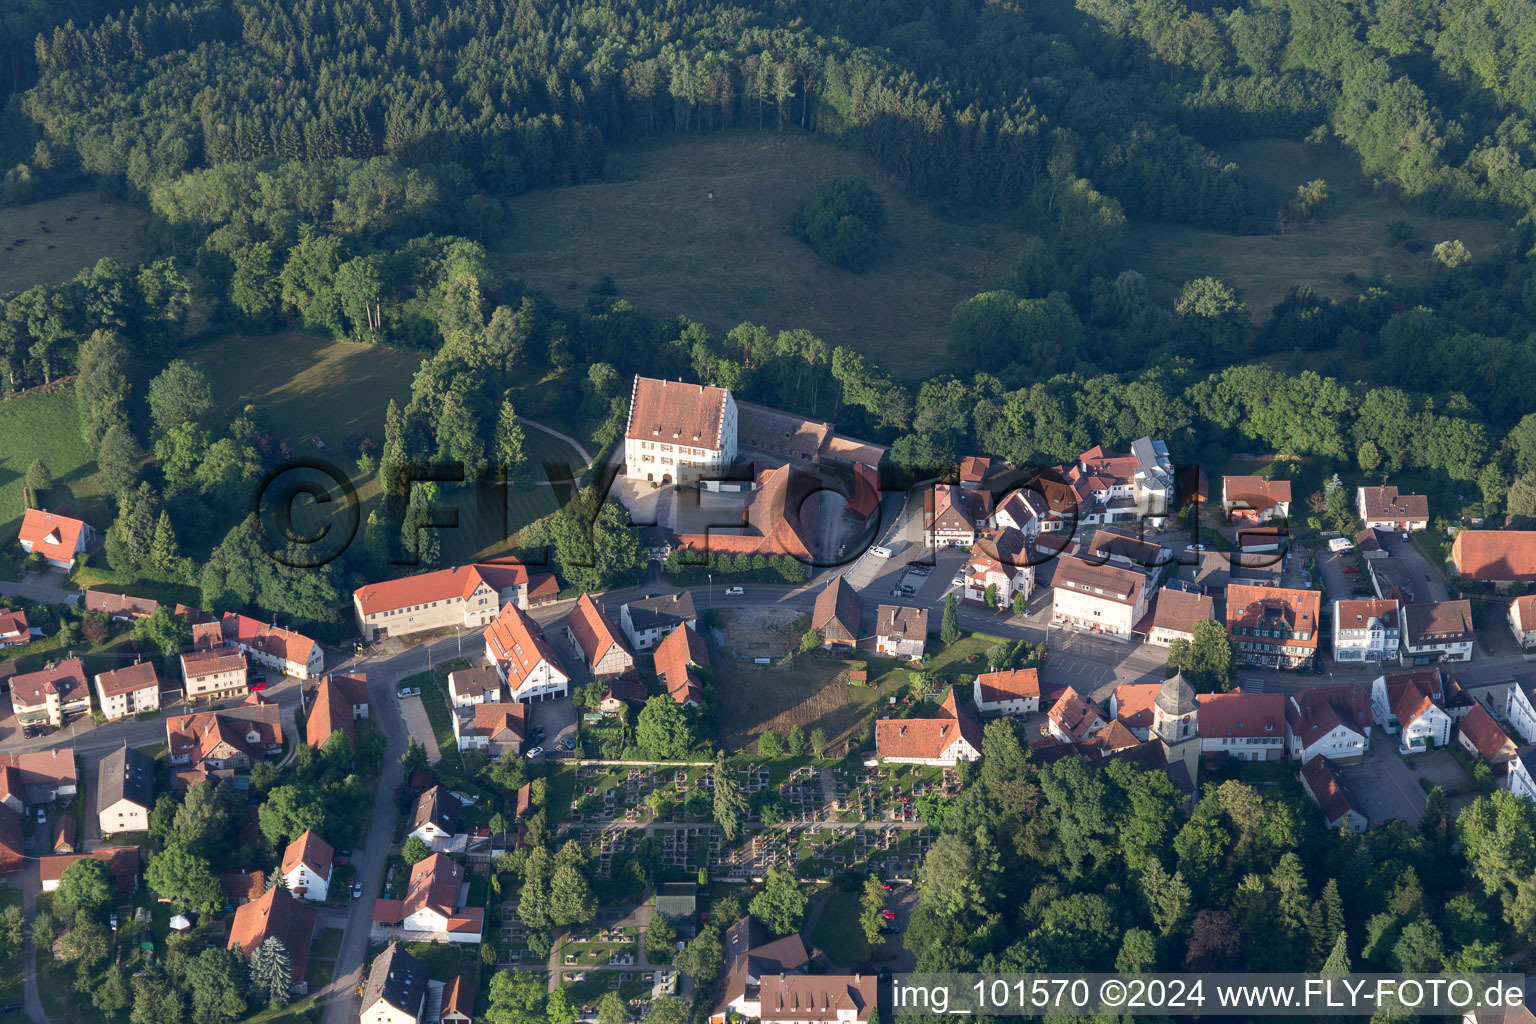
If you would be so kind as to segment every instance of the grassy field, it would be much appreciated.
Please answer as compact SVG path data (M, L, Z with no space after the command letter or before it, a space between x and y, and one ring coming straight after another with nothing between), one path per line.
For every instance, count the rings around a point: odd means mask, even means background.
M860 893L834 890L828 897L814 930L809 937L811 946L821 951L835 967L849 968L869 959L871 950L865 938L860 917Z
M1459 238L1476 258L1488 257L1496 246L1511 239L1508 227L1491 217L1435 217L1393 200L1361 174L1354 156L1337 148L1313 146L1281 139L1257 139L1219 147L1220 155L1237 163L1254 193L1253 211L1269 219L1295 196L1296 186L1321 177L1328 184L1332 204L1314 228L1303 227L1286 235L1245 236L1161 222L1133 222L1120 263L1145 274L1156 298L1170 302L1184 282L1205 275L1217 276L1240 289L1255 319L1264 317L1293 284L1308 284L1319 294L1338 297L1356 290L1344 282L1345 275L1382 276L1402 285L1426 281L1435 265L1429 250L1414 255L1388 235L1387 224L1400 219L1414 226L1414 238L1431 248L1437 242Z
M107 522L105 497L96 479L93 453L81 437L77 409L72 393L31 393L0 402L0 437L6 441L0 448L0 536L13 541L24 513L23 487L26 470L35 459L43 458L54 478L54 486L40 496L39 504L50 508L65 502L82 517L104 528Z
M379 495L376 477L363 477L346 451L345 440L349 434L370 434L381 441L388 402L395 398L402 406L409 400L410 382L423 357L420 353L332 341L294 332L255 338L231 336L197 346L185 354L209 376L218 405L230 412L249 402L266 409L274 436L289 443L296 458L315 458L330 462L353 480L365 519ZM459 528L437 531L445 563L461 562L505 551L508 536L531 520L555 511L559 503L550 487L507 492L504 504L498 493L461 486L442 486L443 509L457 509ZM528 428L526 449L536 466L550 461L580 468L584 460L567 444L546 432Z
M603 182L539 191L508 200L510 230L501 250L509 272L562 304L580 300L601 276L612 275L620 296L663 318L685 313L721 333L747 319L775 329L804 327L834 345L847 344L878 358L900 377L917 378L932 374L934 345L944 341L950 309L1010 271L1022 234L992 216L958 221L938 217L930 206L915 202L890 176L859 155L813 137L742 133L691 137L618 148L610 152ZM837 175L862 176L885 198L887 217L879 255L864 274L832 267L782 230L786 217L820 182Z
M150 251L145 232L148 222L147 214L128 205L103 202L90 192L80 192L25 205L0 207L0 294L21 291L42 283L58 283L71 279L81 270L108 256L126 264L145 259ZM17 239L26 239L25 244L15 245Z

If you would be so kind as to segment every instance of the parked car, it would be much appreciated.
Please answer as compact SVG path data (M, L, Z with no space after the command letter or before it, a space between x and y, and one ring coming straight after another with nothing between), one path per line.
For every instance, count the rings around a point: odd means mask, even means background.
M876 545L869 549L870 553L876 557L884 559L889 559L893 554L892 550L886 547Z
M0 1006L0 1014L13 1013L20 1013L22 1008L20 1004L14 1003L11 1003Z
M915 575L922 577L926 577L930 571L930 567L921 565L908 565L908 571Z
M46 813L46 809L43 807L38 807L36 813L36 819L39 824L45 824L47 820Z
M561 740L559 744L559 749L566 751L574 750L575 742L573 738L568 737Z
M340 857L349 858L353 855L353 851L349 848L341 848L336 850L336 852Z
M740 586L732 586L726 588L725 592L726 596L744 596L744 588Z
M529 759L536 759L544 754L544 750L541 746L536 746L526 752L526 757Z
M952 580L951 585L955 587L964 587L964 579L963 575L957 574Z
M902 596L902 589L899 585L892 588L891 593L892 597L898 597Z
M249 683L249 692L258 692L266 690L268 686L268 682L264 679L257 679Z
M890 921L894 921L897 915L894 910L887 909L882 911L882 916L884 920Z
M909 597L915 595L915 587L910 584L903 584L900 588L902 595Z
M1351 574L1360 572L1360 570L1357 566L1351 565L1342 566L1342 572Z
M363 893L362 887L360 883L354 882L351 889L353 898L361 898Z

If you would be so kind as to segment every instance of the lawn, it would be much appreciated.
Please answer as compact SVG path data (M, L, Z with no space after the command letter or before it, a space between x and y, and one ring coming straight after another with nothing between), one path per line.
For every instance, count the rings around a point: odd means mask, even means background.
M4 537L7 551L11 549L25 511L23 503L23 487L26 470L36 459L43 459L54 479L54 486L38 496L38 504L49 509L66 502L76 513L102 530L110 523L105 495L97 479L93 453L81 436L77 407L72 392L66 389L50 393L31 393L0 402L0 435L6 442L0 449L0 537Z
M1320 177L1328 183L1332 205L1314 227L1301 227L1283 236L1270 234L1248 236L1161 222L1133 221L1119 263L1145 273L1155 298L1171 302L1185 282L1206 275L1218 276L1240 290L1254 318L1262 320L1293 284L1307 284L1319 295L1338 297L1359 291L1344 279L1350 273L1365 279L1380 276L1405 286L1427 282L1436 268L1430 251L1412 254L1388 234L1386 225L1401 218L1414 228L1413 238L1430 248L1439 241L1461 239L1475 258L1487 257L1510 236L1508 227L1495 219L1478 217L1437 217L1409 207L1376 190L1360 172L1356 158L1334 147L1321 147L1280 139L1254 139L1218 147L1221 156L1238 163L1252 191L1251 209L1268 219L1295 196L1296 186Z
M571 802L574 796L576 783L576 773L574 767L563 764L551 767L547 779L546 802L548 824L554 826L569 820L571 811Z
M151 250L145 233L149 220L143 211L125 203L105 203L89 191L83 191L24 205L0 207L0 295L20 291L42 283L62 283L106 256L127 265L147 258ZM20 238L27 239L23 246L13 244Z
M821 951L835 967L849 968L870 958L870 948L865 938L860 919L860 893L835 890L828 896L814 930L809 937L811 946Z
M951 309L1009 272L1024 234L990 212L953 216L917 199L874 162L825 140L802 135L733 132L622 146L610 151L602 182L533 192L506 200L512 230L500 249L508 273L562 303L578 303L604 274L613 277L620 296L648 313L668 318L684 313L721 334L747 319L775 329L806 328L833 345L850 345L880 360L898 376L914 379L934 373L934 343L945 337ZM862 177L884 197L887 217L878 255L865 273L830 266L782 229L789 214L822 181L842 174Z
M265 408L275 439L289 443L296 459L314 459L330 463L350 481L361 504L361 523L380 496L376 477L361 474L346 449L346 437L363 433L382 441L387 405L392 398L404 407L410 396L410 382L424 357L423 353L330 340L295 331L261 337L227 336L189 349L184 356L208 374L217 401L230 413L247 403ZM508 537L525 524L559 508L554 490L542 485L524 491L445 484L441 485L441 519L457 516L458 527L437 530L445 565L506 551ZM528 457L536 467L552 462L579 471L585 462L566 442L531 426L526 432ZM535 479L545 479L541 468L535 470Z
M420 699L430 723L443 760L457 761L458 749L453 730L451 715L446 694L447 677L455 669L468 667L468 661L457 660L448 664L435 666L430 680L427 672L418 673L400 680L400 686L421 689Z
M326 928L317 936L311 947L311 957L334 959L339 953L343 932L342 928Z
M305 978L311 992L318 992L331 982L335 968L334 960L326 959L317 959L312 956L306 963Z

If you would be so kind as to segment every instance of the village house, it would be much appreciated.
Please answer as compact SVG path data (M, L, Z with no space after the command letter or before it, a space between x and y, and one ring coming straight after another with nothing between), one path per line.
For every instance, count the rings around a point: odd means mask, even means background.
M518 607L510 604L504 607L484 633L486 658L507 685L512 700L522 702L541 702L569 696L570 677L563 668L559 656L539 625Z
M97 590L86 590L83 595L83 607L86 612L101 612L118 621L133 621L153 615L159 608L158 602L151 599Z
M1434 603L1406 605L1403 610L1402 646L1399 656L1402 665L1418 666L1442 662L1463 662L1471 660L1475 636L1470 600L1459 600Z
M1048 710L1045 728L1049 735L1061 742L1079 745L1084 743L1095 734L1109 725L1111 719L1107 717L1096 703L1081 694L1074 688L1068 687Z
M1365 528L1355 534L1353 541L1355 551L1362 558L1369 560L1391 556L1391 536L1385 529Z
M1334 659L1339 662L1378 663L1397 659L1400 638L1399 607L1397 600L1340 600L1335 602L1334 627Z
M937 715L931 718L881 719L876 722L876 756L881 762L952 766L960 761L973 761L979 758L981 749L981 730L970 707L958 704L955 689L950 689Z
M97 702L103 716L110 721L160 709L160 679L153 663L141 661L131 665L95 675Z
M78 784L75 760L70 749L56 747L48 750L13 754L0 753L0 805L9 806L21 813L26 807L52 803L60 797L74 796L77 792Z
M476 704L466 708L454 709L452 723L456 740L461 750L484 750L493 760L509 753L514 757L520 755L526 733L526 705L518 702L494 702Z
M1527 745L1518 749L1516 757L1510 761L1507 778L1507 784L1511 793L1529 800L1536 801L1536 745Z
M1364 832L1370 823L1363 804L1345 784L1333 761L1324 756L1316 756L1305 762L1297 775L1306 793L1323 813L1325 826L1332 832L1344 827L1355 833Z
M53 847L53 853L72 853L77 852L78 842L78 826L76 818L70 815L66 814L57 819L58 826Z
M1321 596L1318 591L1233 584L1227 590L1227 627L1236 644L1239 663L1278 668L1293 668L1311 665L1317 652Z
M464 834L461 821L462 807L458 799L440 785L433 785L418 797L408 824L407 838L414 836L423 840L428 847L436 851L450 851L457 845L462 845Z
M1444 686L1438 671L1432 669L1384 675L1373 681L1371 691L1372 712L1376 725L1399 738L1399 753L1406 755L1421 753L1449 744L1452 721L1444 706Z
M334 848L311 830L307 830L286 846L279 868L279 872L287 888L293 895L312 902L326 903L333 868Z
M969 547L976 541L978 529L986 524L990 512L988 495L983 491L970 491L955 485L942 484L933 486L924 492L924 539L927 547L940 548L954 546Z
M697 629L697 616L691 592L682 591L627 602L620 608L620 624L633 649L645 650L654 646L682 624Z
M494 668L489 665L451 671L448 678L448 687L452 707L464 708L483 703L499 703L502 699L502 681Z
M472 1024L476 989L475 984L466 975L457 975L443 987L439 1024Z
M1193 557L1193 564L1180 563L1176 575L1180 584L1187 589L1191 587L1213 598L1220 599L1231 584L1277 587L1282 581L1282 568L1276 565L1273 556L1244 555L1240 552L1205 551L1201 552L1186 552L1181 558Z
M281 886L274 885L264 895L236 908L230 927L226 948L238 952L248 962L254 953L269 937L281 941L289 957L294 990L306 990L305 974L317 920L317 910Z
M32 638L31 630L26 613L21 610L13 610L9 608L0 608L0 649L13 646L20 646L31 642Z
M424 1018L429 987L429 970L426 964L412 956L397 942L391 942L372 964L362 992L361 1024L421 1024Z
M1225 753L1230 757L1246 761L1278 761L1284 759L1286 747L1286 699L1280 694L1237 692L1211 693L1198 696L1198 731L1202 755Z
M1515 582L1536 583L1536 531L1463 529L1457 533L1452 543L1451 556L1457 574L1470 580L1493 583L1503 587Z
M704 698L703 685L696 668L708 669L710 664L707 646L701 636L687 625L669 634L654 651L654 666L657 677L673 700L684 706L700 706Z
M815 550L819 527L820 494L826 487L820 478L790 465L774 468L758 467L753 484L747 492L736 523L719 522L706 528L705 532L679 534L679 547L698 554L781 557L786 556L808 563L816 562Z
M391 581L367 584L353 592L354 613L359 633L367 642L383 636L401 636L432 629L472 629L489 624L506 605L528 608L531 589L536 589L543 579L531 579L525 566L514 562L491 562L448 568Z
M125 900L133 895L137 888L141 859L140 849L136 846L100 847L87 853L44 855L38 858L41 891L45 893L56 892L67 868L76 862L88 859L94 859L104 864L114 884L118 897Z
M607 682L607 690L595 709L600 714L606 717L615 717L627 707L642 708L649 696L649 692L645 684L635 676L610 678Z
M738 408L728 389L635 376L625 434L625 465L627 478L661 484L685 484L720 475L736 460L738 440Z
M219 645L180 654L180 658L186 702L190 703L202 701L215 701L248 694L247 664L244 656L235 646Z
M348 747L355 747L355 721L370 718L371 704L366 676L353 675L331 675L323 678L314 693L306 724L306 745L316 751L322 750L333 734L339 732L346 736Z
M821 633L823 649L849 651L855 649L861 635L863 606L862 598L842 575L838 575L818 594L812 612L811 627Z
M39 555L52 567L67 570L71 569L77 554L86 551L95 538L95 528L75 517L65 505L51 512L35 509L26 509L18 538L21 547L26 553Z
M1536 593L1515 598L1509 603L1508 618L1514 638L1524 648L1536 647Z
M1015 532L1024 543L1031 543L1039 537L1044 520L1050 513L1049 503L1039 490L1031 488L1018 488L1005 495L993 511L990 522L994 532Z
M236 647L257 663L302 680L318 674L323 670L324 656L322 648L313 640L301 634L234 613L224 613L220 622L225 643Z
M10 681L11 702L18 725L23 727L45 725L60 729L68 719L90 712L90 692L81 661L76 657L48 664L43 670L13 676Z
M1504 715L1523 743L1536 743L1536 672L1516 673L1508 689L1504 711Z
M1174 502L1175 480L1166 443L1143 436L1132 443L1130 453L1116 453L1097 445L1081 454L1075 464L1058 466L1039 476L1033 485L1046 500L1048 512L1041 528L1046 531L1062 531L1085 525L1142 521L1154 527L1161 526Z
M960 595L962 600L997 608L1010 608L1016 595L1022 595L1027 602L1032 590L1034 574L1033 566L1008 564L991 555L976 549L960 571L961 580ZM992 595L992 603L988 605L989 587Z
M1455 726L1457 744L1469 755L1481 758L1496 768L1506 765L1515 757L1517 745L1482 704L1476 704Z
M1149 740L1154 719L1154 704L1161 691L1161 683L1128 683L1117 686L1111 693L1109 704L1109 714L1139 740L1144 741Z
M755 1019L760 1015L760 990L763 977L806 972L810 958L798 932L775 939L759 921L747 915L726 929L722 937L723 952L727 969L723 995L710 1014L710 1024L724 1024L733 1019Z
M1039 711L1041 692L1038 670L1034 667L1013 670L983 673L977 676L973 683L973 694L975 706L979 712L1013 715L1027 715Z
M928 627L928 610L896 605L878 605L876 615L876 649L879 654L920 662L924 656Z
M254 693L242 705L214 712L203 712L166 719L167 749L171 765L229 777L236 771L248 771L256 762L281 755L283 747L280 707Z
M1303 764L1319 755L1339 764L1352 764L1361 762L1368 746L1372 722L1372 705L1369 692L1365 687L1354 684L1336 684L1297 691L1288 699L1286 709L1286 741L1291 759Z
M117 833L148 831L149 817L154 801L154 762L149 756L124 744L103 757L99 763L96 796L96 810L100 832L108 838Z
M760 977L757 1019L764 1024L867 1024L877 1005L877 978L871 974L833 974L829 975L773 974Z
M1150 624L1145 633L1150 643L1167 647L1177 638L1193 642L1195 624L1214 619L1215 611L1213 599L1205 595L1184 590L1165 587L1156 592L1153 601Z
M1376 528L1393 529L1403 531L1421 531L1426 529L1429 523L1428 500L1424 495L1400 494L1396 485L1385 485L1377 487L1360 486L1357 490L1357 509L1359 517L1367 529Z
M1063 554L1056 558L1052 586L1052 624L1128 640L1145 615L1155 589L1149 576L1131 569L1103 564L1095 564L1075 555Z
M595 678L622 674L634 668L634 657L620 638L618 630L606 612L589 594L583 593L564 621L563 629L568 640L580 651L589 670Z
M1264 523L1275 517L1289 519L1292 496L1291 482L1287 480L1272 480L1255 476L1223 476L1222 509L1228 518Z
M405 897L401 900L381 899L375 901L373 919L375 934L381 936L394 935L396 928L404 941L441 941L478 944L482 941L484 908L463 906L462 895L465 869L442 853L435 853L415 865L411 871Z

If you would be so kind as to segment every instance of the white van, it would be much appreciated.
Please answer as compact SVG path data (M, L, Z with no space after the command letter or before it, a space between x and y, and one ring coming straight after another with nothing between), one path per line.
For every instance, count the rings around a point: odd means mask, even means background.
M1329 539L1329 547L1330 551L1335 553L1346 552L1352 550L1354 546L1350 539L1342 537Z
M888 559L892 557L894 552L888 547L878 546L873 546L869 549L870 553L876 557L884 559Z
M725 592L726 596L744 596L744 588L740 586L732 586L726 588Z

